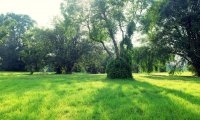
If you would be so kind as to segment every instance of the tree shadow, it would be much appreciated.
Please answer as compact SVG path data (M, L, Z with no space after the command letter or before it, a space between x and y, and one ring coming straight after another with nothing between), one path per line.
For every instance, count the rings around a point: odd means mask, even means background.
M183 92L169 89L160 87L144 82L137 81L131 82L117 81L119 82L113 81L115 82L109 81L105 81L107 85L106 87L99 89L97 93L94 96L94 101L93 99L94 106L93 115L93 119L195 119L200 118L200 114L197 113L178 103L178 101L175 101L166 94L172 94L191 103L192 104L199 106L200 104L200 98L187 94ZM188 114L186 115L182 115L186 113ZM165 94L162 93L164 92Z
M193 82L200 83L200 78L199 77L187 76L172 76L158 75L150 75L146 76L143 76L143 77L154 80L170 80L174 81L178 80L181 81L179 80L184 81L189 81Z

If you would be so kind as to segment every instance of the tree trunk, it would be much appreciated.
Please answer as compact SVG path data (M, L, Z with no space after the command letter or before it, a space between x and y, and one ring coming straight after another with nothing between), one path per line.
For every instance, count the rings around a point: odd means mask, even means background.
M31 70L30 75L33 75L34 72L32 71Z
M119 49L116 41L114 35L112 28L109 26L110 22L109 24L108 19L105 13L103 13L104 19L107 25L107 29L110 37L111 38L113 43L116 56L116 58L119 58L120 54L119 53Z
M116 57L117 58L119 58L119 49L116 41L114 37L114 35L111 29L109 28L108 27L109 34L112 40L114 46Z
M59 65L56 69L56 74L62 74L62 69Z
M31 65L30 71L30 75L34 75L33 74L35 70L34 69L34 65Z
M200 59L198 58L193 58L192 60L192 64L195 70L196 76L200 77Z
M191 58L191 62L195 70L197 76L200 77L200 60L198 52L199 52L199 44L198 31L194 31L196 30L192 27L194 27L192 24L192 18L191 14L188 18L186 29L188 36L190 49L189 56ZM197 51L197 55L196 53Z
M100 41L100 42L102 45L105 51L106 51L110 58L112 57L112 54L105 45L103 41Z
M72 74L73 65L67 65L65 68L65 74Z

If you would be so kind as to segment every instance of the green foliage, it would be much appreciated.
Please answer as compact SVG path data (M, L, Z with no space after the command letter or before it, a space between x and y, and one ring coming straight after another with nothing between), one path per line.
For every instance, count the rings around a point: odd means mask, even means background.
M107 0L103 1L99 0L96 0L91 3L91 12L89 16L90 16L89 23L88 27L89 29L90 38L92 38L92 40L101 42L103 44L104 48L111 57L109 50L108 52L108 50L105 46L103 42L105 41L112 40L112 44L114 48L114 51L116 60L113 61L121 61L121 58L119 59L121 52L115 37L117 33L118 30L120 29L122 33L121 33L123 37L122 40L123 42L121 48L124 48L123 45L132 45L130 39L123 40L125 35L122 27L126 22L127 17L124 13L125 9L125 5L127 2L128 1L123 1ZM107 67L107 73L110 78L114 75L110 75L112 71L113 73L112 69L118 71L115 72L119 72L122 70L116 70L118 69L122 69L119 67L119 68L114 65L107 65L107 66L111 67L115 67L113 68L109 68ZM128 37L130 38L132 34L134 29L131 28L135 27L131 24L129 24L129 32L132 32L130 36ZM124 64L125 64L126 61L125 61L121 63ZM124 52L126 48L122 50ZM118 75L115 75L115 79L117 76ZM120 77L124 78L124 76L122 76ZM111 14L106 14L109 13Z
M200 39L199 35L200 31L200 20L199 22L200 16L200 5L198 0L175 0L177 1L171 0L165 0L161 1L158 1L153 4L146 17L148 22L146 22L147 30L149 33L151 41L156 46L160 46L161 48L165 48L169 50L172 54L175 54L180 56L187 60L195 69L198 76L200 76L200 43L199 39Z
M132 21L128 24L127 29L127 34L129 38L134 34L132 33L136 30L136 26L135 22Z
M130 9L132 9L131 7L138 5L138 6L142 6L143 2L136 1L138 2L123 0L124 1L108 0L103 0L105 1L99 0L94 0L91 4L91 11L89 15L89 21L88 19L89 25L88 24L89 29L89 32L94 36L91 36L94 40L99 41L105 41L109 39L112 40L112 44L114 48L116 57L119 57L121 52L117 42L116 41L116 37L119 33L116 32L120 32L122 36L120 43L124 44L123 40L131 39L131 37L136 29L136 24L137 18L135 17L137 13L143 11L144 7L133 8L135 10L134 14L133 16L133 11L129 10ZM129 5L128 9L127 7L127 5Z
M136 48L134 48L132 54L131 53L132 57L133 63L137 69L138 68L140 71L141 72L145 72L150 73L154 71L158 71L161 72L161 70L165 69L166 64L169 61L174 57L169 54L169 52L168 54L166 49L163 49L157 48L153 46L148 47L144 46ZM167 70L163 70L165 71Z
M84 54L80 60L79 59L79 63L82 63L83 67L84 67L86 72L94 74L101 73L105 73L106 66L108 58L109 59L111 58L105 53L103 49L100 45L93 42L93 44L91 44L91 48L90 48L91 50L86 53L88 54Z
M64 26L63 28L64 22L63 24L62 22L57 24L49 38L50 42L50 44L48 45L50 49L51 56L49 56L51 60L51 62L54 66L58 74L64 73L62 71L63 69L65 74L70 74L73 72L73 68L75 64L79 62L82 57L82 56L87 55L90 51L94 50L93 47L94 47L92 43L89 41L80 36L85 34L81 31L80 30L76 31L76 35L72 37L70 37L71 35L68 36L68 34L65 28Z
M25 64L26 66L26 70L31 72L32 75L34 73L32 72L39 71L41 69L48 63L47 60L48 49L47 48L48 40L46 35L47 35L49 31L46 29L47 30L39 29L32 29L25 34L23 38L23 44L24 44L23 48L20 52L20 56L22 60Z
M114 60L112 60L108 63L106 71L107 75L108 78L113 79L123 79L132 78L132 70L130 64L123 58L118 58Z
M147 72L149 73L153 71L154 63L153 64L154 60L154 55L152 53L151 49L147 47L142 47L138 48L134 48L132 55L133 59L133 63L138 65L139 68L141 72Z
M84 68L82 64L83 63L75 63L73 68L73 72L85 72Z
M197 74L195 69L192 65L188 65L187 67L189 71L193 73L193 74Z
M132 78L132 64L131 55L132 49L133 47L131 42L131 38L130 38L133 33L134 27L132 27L128 26L129 31L126 32L129 32L123 39L120 44L120 57L115 59L116 60L112 60L110 61L112 62L108 63L106 73L107 73L107 77L112 79L123 78Z
M20 15L12 13L8 13L6 14L1 14L0 17L0 56L2 59L2 61L1 68L6 71L23 71L25 68L25 66L20 57L20 52L23 48L23 44L22 40L24 35L26 31L33 27L34 23L34 22L29 16L25 15Z
M90 45L86 39L81 36L85 36L85 32L81 29L81 26L84 21L83 18L84 18L82 12L82 7L79 3L78 5L78 0L67 0L63 2L61 6L61 10L64 20L57 20L55 23L55 27L53 31L52 35L50 48L51 48L52 52L51 52L53 56L51 57L54 65L57 70L58 70L57 73L63 73L61 72L62 70L66 71L64 73L71 74L75 63L77 63L80 58L81 58L83 54L87 54L87 50L88 52L90 48Z

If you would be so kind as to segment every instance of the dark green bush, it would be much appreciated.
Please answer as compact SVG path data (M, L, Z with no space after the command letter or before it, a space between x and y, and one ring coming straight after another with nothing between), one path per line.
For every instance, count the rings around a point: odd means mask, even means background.
M124 59L122 58L118 58L114 60L111 60L108 64L106 69L107 77L111 79L125 79L132 78L132 73L131 64Z
M98 73L98 69L97 65L93 64L89 64L91 65L88 65L87 70L86 68L87 73L93 74L97 74Z

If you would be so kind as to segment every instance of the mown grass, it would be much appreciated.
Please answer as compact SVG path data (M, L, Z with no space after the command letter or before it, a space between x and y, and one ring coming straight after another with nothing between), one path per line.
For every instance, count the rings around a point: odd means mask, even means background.
M87 119L96 120L105 120L109 119L113 120L144 119L148 120L163 119L172 120L170 119L181 120L185 119L189 120L194 119L200 119L200 78L189 76L168 76L165 74L153 74L149 75L141 74L134 74L134 80L130 80L126 81L122 80L118 80L114 81L106 79L106 75L96 75L82 74L64 75L44 74L28 75L28 73L10 73L2 72L0 75L0 119L5 120L13 119L14 120L44 120L42 119L51 120L57 119L61 120L64 119L71 120L78 119L83 120Z

